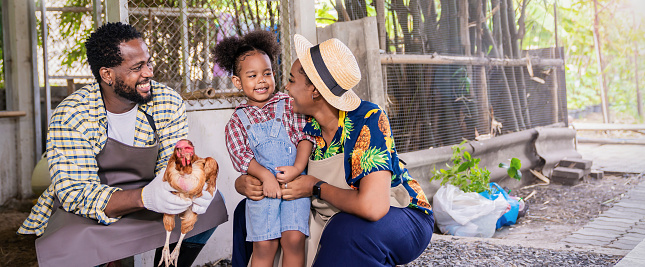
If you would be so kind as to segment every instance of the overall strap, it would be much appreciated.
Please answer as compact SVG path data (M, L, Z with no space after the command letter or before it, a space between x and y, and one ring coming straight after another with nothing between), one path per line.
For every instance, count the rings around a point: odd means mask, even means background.
M272 124L271 129L270 136L274 138L277 137L280 131L281 127L283 127L283 123L282 123L285 106L285 99L281 99L283 100L279 100L275 109L275 119L273 123Z
M238 109L234 112L237 114L245 129L249 129L249 128L251 124L249 120L247 115L246 114L243 110L244 109Z

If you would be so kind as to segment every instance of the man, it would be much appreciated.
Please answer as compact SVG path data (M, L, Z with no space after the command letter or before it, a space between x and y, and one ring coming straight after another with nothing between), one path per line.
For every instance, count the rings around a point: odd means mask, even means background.
M180 249L179 266L190 266L216 227L227 219L226 211L220 194L212 195L206 191L193 202L182 199L172 193L173 189L162 180L165 167L177 141L187 137L188 130L184 104L178 93L166 86L151 80L153 76L152 61L141 35L134 27L119 22L105 24L92 33L85 43L88 61L97 82L83 87L65 99L54 111L47 136L46 150L52 184L39 198L31 213L17 232L21 234L34 234L42 236L35 241L40 266L94 266L160 247L166 240L160 213L177 214L190 207L201 216L192 233L197 235L184 241Z

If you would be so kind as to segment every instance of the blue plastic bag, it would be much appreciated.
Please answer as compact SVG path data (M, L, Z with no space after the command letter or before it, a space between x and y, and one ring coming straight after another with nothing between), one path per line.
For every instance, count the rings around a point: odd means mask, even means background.
M507 192L503 190L503 188L496 183L492 182L490 185L491 192L490 193L486 191L478 193L488 199L493 200L497 199L499 197L504 197L510 206L510 210L505 213L497 220L496 226L497 230L503 226L507 226L515 224L517 220L519 209L519 202L515 199L509 196Z

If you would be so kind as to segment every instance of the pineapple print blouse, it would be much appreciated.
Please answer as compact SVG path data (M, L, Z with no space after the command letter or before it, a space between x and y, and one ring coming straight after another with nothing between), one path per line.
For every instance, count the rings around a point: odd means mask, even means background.
M345 176L348 185L355 190L359 187L361 178L375 171L387 170L392 172L391 187L395 187L402 183L409 193L411 198L409 207L416 208L430 214L432 210L424 192L417 181L413 179L398 158L388 119L384 111L375 104L367 101L362 101L358 108L350 112L339 111L339 129L328 146L322 136L322 132L318 123L314 118L310 117L304 127L303 132L315 138L315 147L311 156L311 160L322 160L344 152Z

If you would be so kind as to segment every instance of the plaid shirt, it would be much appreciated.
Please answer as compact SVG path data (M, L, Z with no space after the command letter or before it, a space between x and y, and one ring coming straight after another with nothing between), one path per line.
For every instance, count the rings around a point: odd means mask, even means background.
M98 83L93 83L78 90L64 100L54 111L49 127L46 145L46 150L52 184L39 198L31 213L20 228L17 233L42 235L51 216L56 194L64 209L107 225L116 222L120 218L110 218L103 212L112 194L112 193L122 189L101 184L97 174L98 168L95 158L105 145L107 140L107 120L105 108ZM158 174L165 166L178 140L187 137L188 128L183 100L177 92L162 84L151 81L153 100L145 104L139 105L135 127L134 147L151 147L155 142L154 133L144 114L150 114L154 119L160 143L160 149L154 173Z
M304 134L302 130L307 120L304 115L294 113L292 109L290 98L286 93L278 92L261 108L245 104L238 105L235 110L242 109L253 124L265 122L269 120L275 119L275 109L279 100L286 99L285 104L286 112L283 113L283 124L292 142L297 145L301 140L308 140L314 142L312 138ZM248 141L246 130L243 125L237 114L234 112L225 128L226 140L227 148L234 167L239 172L246 174L250 162L254 157Z

